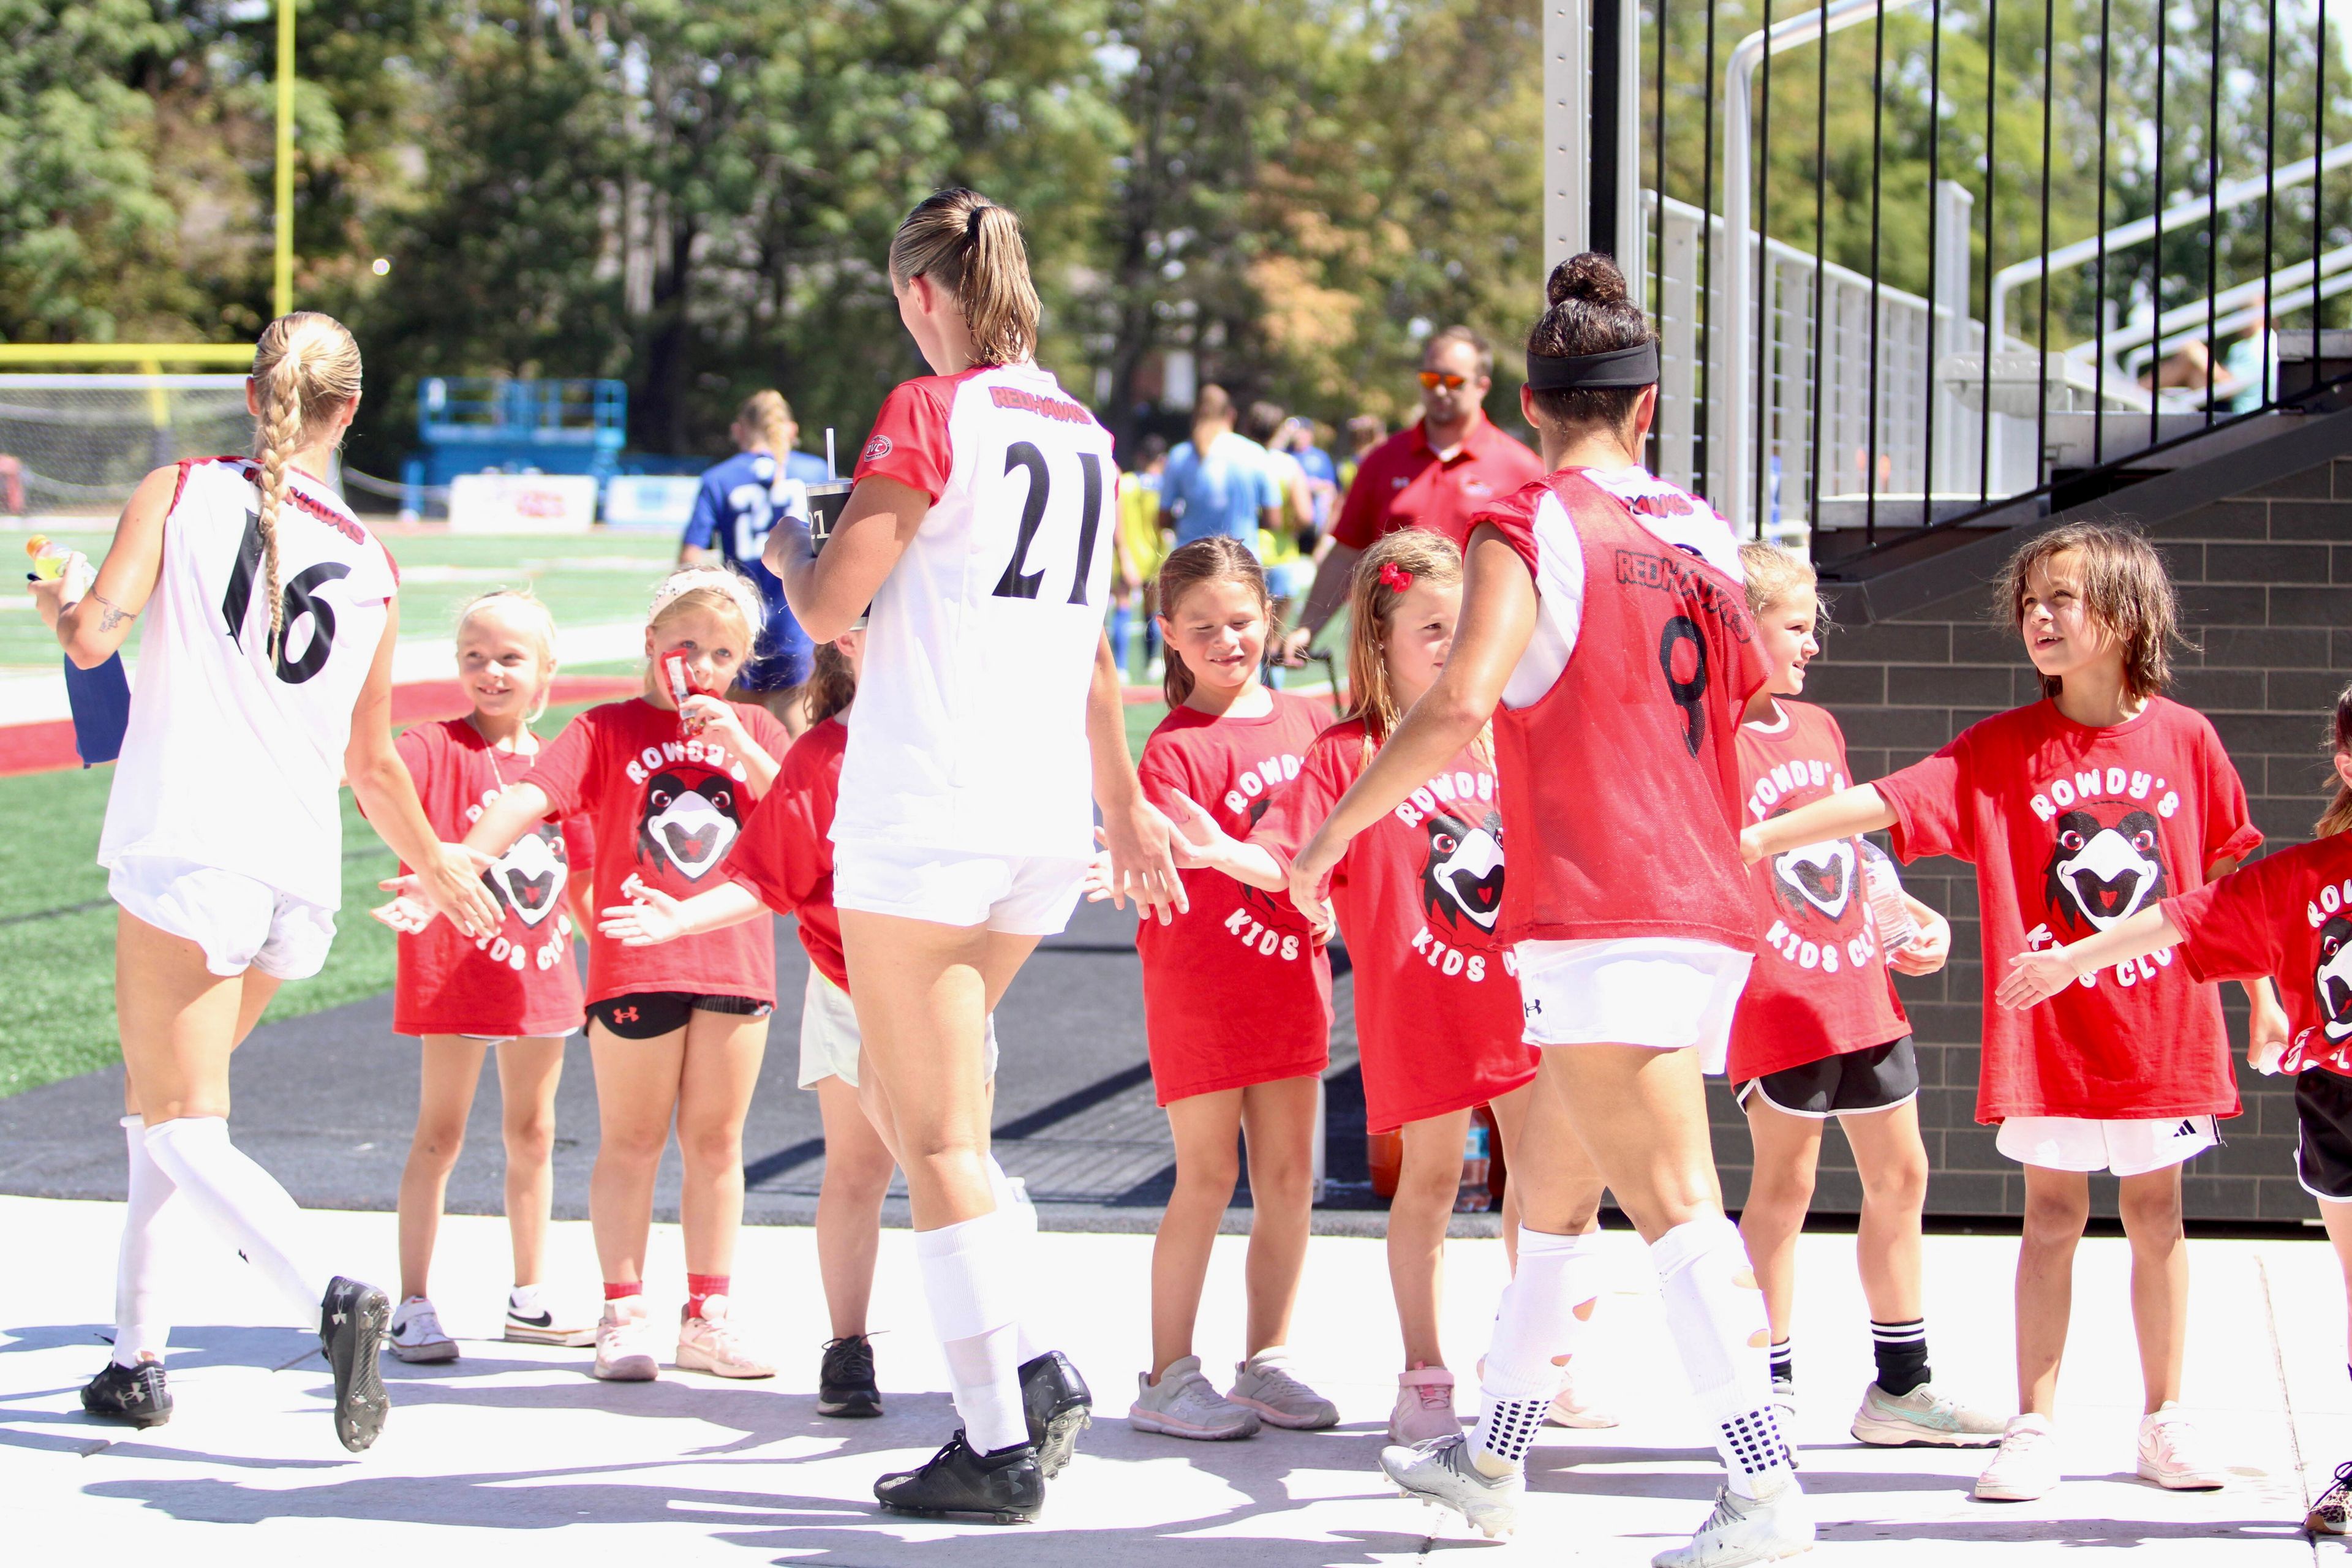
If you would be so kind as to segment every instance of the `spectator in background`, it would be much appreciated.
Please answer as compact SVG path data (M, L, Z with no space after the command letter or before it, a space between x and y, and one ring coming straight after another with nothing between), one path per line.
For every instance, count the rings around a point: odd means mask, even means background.
M1440 533L1465 549L1471 513L1542 476L1545 468L1533 451L1494 426L1485 416L1482 402L1491 385L1493 353L1486 339L1466 325L1439 331L1426 344L1420 374L1422 419L1366 452L1332 530L1333 546L1318 565L1315 586L1298 626L1285 638L1286 662L1302 664L1314 637L1345 599L1356 559L1379 537L1402 527L1420 526Z
M1347 423L1349 455L1338 463L1338 485L1342 494L1350 488L1363 460L1370 452L1386 439L1388 434L1384 421L1377 415L1366 413L1352 416Z
M1160 492L1170 448L1164 437L1155 433L1143 435L1135 447L1133 468L1121 474L1118 494L1118 526L1115 540L1115 570L1109 637L1122 670L1133 675L1133 658L1129 641L1139 625L1146 680L1157 680L1158 636L1151 600L1152 587L1167 552Z
M1235 431L1235 412L1230 395L1219 384L1202 384L1194 408L1192 437L1171 451L1160 487L1162 515L1177 546L1214 536L1233 537L1255 552L1260 531L1279 529L1283 497L1264 447Z
M1286 421L1286 410L1270 401L1261 400L1249 406L1243 428L1249 438L1265 447L1266 464L1279 493L1276 520L1267 523L1257 536L1256 553L1265 571L1268 589L1277 617L1286 620L1297 596L1305 591L1310 566L1300 536L1310 534L1313 527L1309 479L1298 459L1281 446Z
M1312 537L1301 537L1301 548L1311 554L1329 525L1339 495L1338 472L1331 457L1318 441L1318 431L1327 440L1330 432L1304 417L1295 416L1284 421L1270 448L1294 458L1303 473L1307 489L1310 513L1309 529Z

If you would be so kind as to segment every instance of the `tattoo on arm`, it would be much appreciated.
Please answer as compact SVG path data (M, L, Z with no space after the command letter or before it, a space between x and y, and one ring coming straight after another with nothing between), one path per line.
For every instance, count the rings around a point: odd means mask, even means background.
M99 627L101 633L111 632L125 622L134 618L136 613L125 610L94 591L88 595L103 607Z

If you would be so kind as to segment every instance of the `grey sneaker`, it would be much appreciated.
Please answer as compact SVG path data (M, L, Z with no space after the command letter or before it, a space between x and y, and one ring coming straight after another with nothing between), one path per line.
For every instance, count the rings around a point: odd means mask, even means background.
M1866 1445L1888 1447L1937 1446L1972 1447L1999 1444L2006 1423L2001 1419L1962 1405L1923 1384L1903 1396L1891 1395L1874 1382L1867 1387L1851 1427L1853 1436Z
M1272 1346L1236 1366L1236 1381L1225 1397L1254 1411L1267 1423L1291 1429L1318 1429L1332 1426L1339 1420L1336 1405L1290 1373L1287 1349Z
M1202 1373L1198 1356L1187 1356L1169 1364L1155 1385L1147 1374L1139 1374L1139 1394L1129 1414L1129 1425L1136 1429L1191 1439L1213 1441L1247 1438L1260 1430L1259 1413L1220 1395Z
M1381 1468L1406 1497L1417 1499L1431 1507L1452 1509L1489 1539L1513 1534L1525 1486L1523 1471L1516 1468L1500 1478L1486 1477L1473 1464L1468 1436L1459 1432L1418 1446L1385 1446L1380 1456Z
M1714 1511L1686 1545L1657 1553L1653 1559L1653 1568L1739 1568L1743 1565L1773 1562L1810 1552L1815 1543L1815 1529L1800 1487L1791 1477L1769 1495L1753 1500L1741 1498L1726 1487L1717 1492Z

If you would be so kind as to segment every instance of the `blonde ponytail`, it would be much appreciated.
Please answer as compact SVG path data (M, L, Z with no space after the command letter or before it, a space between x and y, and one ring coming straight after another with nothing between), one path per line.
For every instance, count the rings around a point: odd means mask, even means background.
M1041 306L1031 276L1019 219L1011 210L961 187L935 192L912 210L894 236L887 260L895 286L926 276L954 295L980 364L1000 365L1022 363L1034 354Z
M782 463L791 448L794 416L788 402L780 392L767 388L752 395L741 405L736 417L740 426L753 437L755 443Z
M347 328L323 312L289 313L270 322L257 340L251 376L258 415L253 452L260 469L257 524L264 557L264 582L270 629L267 651L282 661L283 605L279 564L278 529L289 484L289 467L293 455L320 433L335 413L361 393L362 357Z

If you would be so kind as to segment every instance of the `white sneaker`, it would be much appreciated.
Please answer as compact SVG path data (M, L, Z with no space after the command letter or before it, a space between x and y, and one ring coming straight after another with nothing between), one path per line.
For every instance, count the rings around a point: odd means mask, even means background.
M1963 1406L1922 1384L1904 1396L1890 1395L1874 1381L1866 1389L1851 1427L1853 1436L1866 1445L1888 1447L1927 1446L1990 1447L2000 1439L2004 1426L1997 1417Z
M2145 1415L2139 1424L2137 1442L2137 1474L2169 1489L2198 1490L2220 1489L2228 1484L2228 1471L2210 1458L2188 1415L2176 1403L2168 1401L2156 1412Z
M1572 1362L1559 1391L1553 1398L1546 1413L1547 1425L1580 1429L1601 1429L1617 1426L1621 1422L1616 1415L1597 1405L1584 1403L1580 1397Z
M612 1381L652 1381L657 1377L657 1363L652 1350L646 1306L641 1297L625 1297L609 1300L596 1331L593 1377Z
M394 1314L384 1346L396 1359L412 1363L440 1363L458 1359L459 1350L456 1342L443 1329L428 1299L420 1296L404 1299Z
M1786 1436L1793 1428L1798 1411L1798 1398L1792 1378L1776 1375L1772 1380L1770 1399L1777 1420Z
M2028 1412L2009 1419L1997 1453L1978 1479L1973 1493L1979 1501L2032 1501L2042 1498L2058 1484L2061 1478L2059 1454L2052 1424L2046 1416Z
M1714 1510L1686 1545L1657 1553L1653 1559L1653 1568L1728 1568L1777 1561L1810 1552L1815 1543L1814 1526L1799 1483L1790 1477L1768 1496L1745 1500L1726 1487L1718 1491Z
M1411 1447L1459 1431L1461 1425L1454 1403L1455 1380L1448 1369L1417 1366L1399 1374L1399 1390L1387 1427L1391 1443Z
M1322 1429L1339 1423L1338 1406L1296 1377L1289 1370L1288 1352L1283 1347L1269 1347L1236 1366L1236 1380L1225 1396L1232 1402L1255 1411L1265 1422L1292 1429Z
M1489 1539L1513 1534L1525 1486L1523 1471L1516 1468L1503 1477L1486 1477L1473 1463L1468 1435L1460 1432L1413 1447L1390 1446L1380 1454L1380 1467L1404 1496L1414 1498L1432 1507L1452 1509Z
M752 1352L740 1329L730 1320L731 1304L725 1295L705 1297L701 1316L682 1318L675 1362L679 1370L693 1370L734 1379L758 1379L774 1376L776 1368Z
M1255 1436L1261 1426L1260 1413L1221 1395L1202 1372L1198 1356L1186 1356L1168 1364L1155 1384L1147 1373L1139 1373L1139 1394L1128 1415L1130 1426L1138 1430L1210 1442Z
M595 1321L557 1315L542 1300L539 1285L512 1287L508 1297L503 1338L509 1342L583 1348L594 1342L596 1331Z

